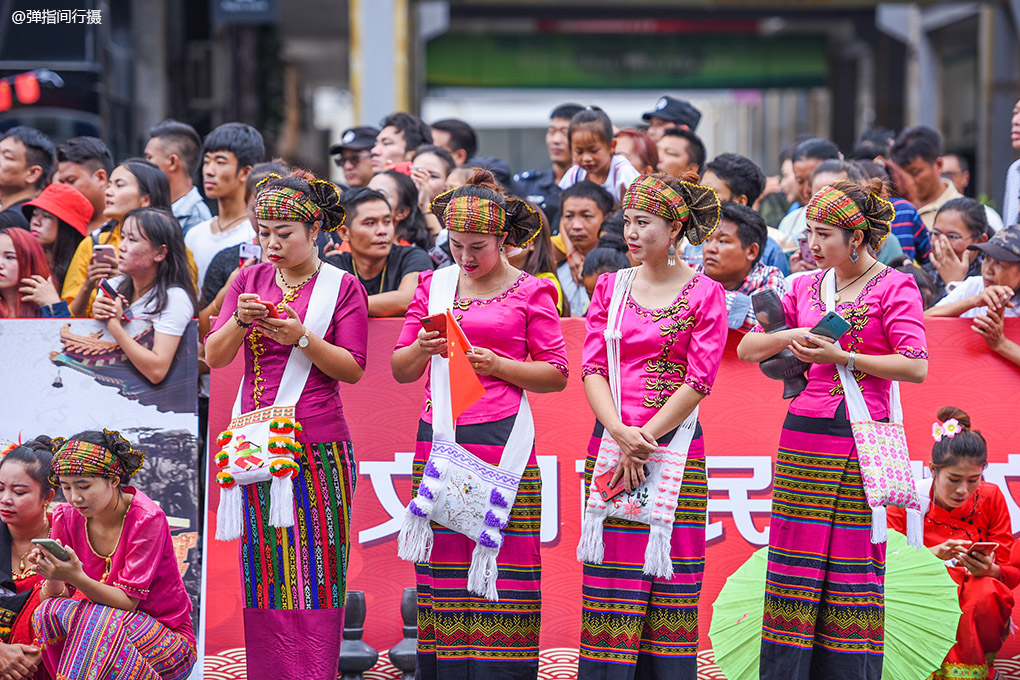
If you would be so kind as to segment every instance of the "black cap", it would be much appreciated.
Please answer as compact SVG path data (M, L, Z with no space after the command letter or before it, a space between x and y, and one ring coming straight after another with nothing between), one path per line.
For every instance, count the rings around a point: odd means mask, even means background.
M999 231L986 242L968 245L967 250L977 250L994 259L1004 262L1020 262L1020 226L1013 225Z
M668 96L663 96L658 100L654 111L644 113L642 117L647 122L653 117L672 122L685 127L694 132L701 119L701 112L688 102Z
M347 149L360 151L370 149L374 146L376 138L379 132L378 128L365 126L366 127L356 127L345 130L339 143L330 146L329 151L329 155L338 154Z

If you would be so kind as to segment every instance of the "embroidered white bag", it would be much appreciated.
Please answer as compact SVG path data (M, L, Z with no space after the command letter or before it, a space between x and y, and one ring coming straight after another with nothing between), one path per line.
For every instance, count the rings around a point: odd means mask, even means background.
M491 601L498 601L497 578L497 558L521 478L533 447L534 425L526 394L522 391L521 404L498 466L483 461L456 443L450 392L449 359L436 355L431 358L430 379L433 420L433 443L416 495L408 504L398 539L398 556L413 563L429 561L433 543L432 521L465 535L476 542L468 575L467 590ZM460 268L452 266L438 270L433 274L429 296L429 315L440 314L452 307Z
M590 489L583 520L581 537L577 550L577 557L580 562L601 564L604 558L603 526L607 516L649 525L650 529L645 555L643 573L663 579L672 579L674 571L670 552L673 524L688 453L696 429L699 408L695 408L677 429L669 445L659 447L646 461L646 481L631 492L625 492L606 502L594 489ZM623 310L636 272L635 267L617 271L609 308L605 333L610 388L618 416L621 412L620 359L622 337L621 328ZM602 437L592 479L616 468L621 460L621 449L606 430Z
M890 417L887 423L873 420L856 379L844 365L836 365L844 393L851 427L857 450L863 485L868 504L872 511L871 539L874 544L887 541L887 505L906 509L908 544L917 547L923 546L923 526L920 501L910 464L909 455L903 424L903 418L898 382L893 380L890 390ZM827 312L835 309L835 274L825 277L825 303Z
M304 448L296 441L302 427L295 419L295 407L303 391L312 367L311 359L296 345L291 351L273 405L241 414L242 393L245 385L243 378L237 393L228 430L217 435L216 442L222 449L213 457L220 469L215 480L220 487L220 502L217 514L216 539L228 541L238 538L242 534L244 524L241 486L271 480L269 524L275 527L293 527L293 478L299 473L300 465L297 459ZM304 322L307 330L322 337L332 320L344 271L325 263L320 270L310 296Z

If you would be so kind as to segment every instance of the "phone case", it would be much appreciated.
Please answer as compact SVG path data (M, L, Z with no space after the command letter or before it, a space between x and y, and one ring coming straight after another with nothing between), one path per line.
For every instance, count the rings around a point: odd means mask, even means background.
M609 485L616 470L611 470L593 479L593 485L603 501L607 502L626 491L626 486L622 478L617 483L615 487Z

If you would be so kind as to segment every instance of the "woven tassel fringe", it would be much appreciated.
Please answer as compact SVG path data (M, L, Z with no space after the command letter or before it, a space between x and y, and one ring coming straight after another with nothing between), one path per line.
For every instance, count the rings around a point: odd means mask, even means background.
M408 509L405 515L398 537L398 557L404 560L412 562L427 562L430 558L433 545L433 532L428 518L415 515Z
M885 506L876 506L872 510L871 543L876 544L886 543L887 539L887 512Z
M603 523L606 515L597 514L589 509L585 512L582 524L581 536L577 550L577 558L580 563L602 564L604 557L605 545L603 539Z
M293 479L289 474L281 477L273 477L270 484L270 501L269 524L274 527L293 527L294 520Z
M924 546L923 539L923 518L919 510L906 509L907 525L907 536L908 544L919 549Z
M467 587L468 591L484 597L490 601L499 602L497 585L498 569L497 560L498 550L476 544L472 557L472 562L468 572Z
M228 488L221 488L219 506L217 512L216 540L229 541L239 538L243 530L242 505L241 490L240 485L235 484Z
M644 573L661 579L671 579L674 574L672 561L670 540L672 531L672 523L668 527L655 524L650 527L649 538L645 553Z

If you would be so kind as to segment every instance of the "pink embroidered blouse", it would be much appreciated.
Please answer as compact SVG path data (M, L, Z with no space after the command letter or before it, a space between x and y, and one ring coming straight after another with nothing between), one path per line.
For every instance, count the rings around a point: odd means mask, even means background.
M725 293L722 285L703 274L695 274L668 307L656 310L645 309L628 296L621 320L621 420L628 425L644 425L684 383L704 395L709 394L717 374L727 339L728 329ZM586 336L582 350L583 364L582 376L596 374L608 377L607 349L604 334L616 273L600 275L594 290L586 319Z
M837 303L835 309L852 327L839 341L843 349L869 355L899 354L912 358L928 358L921 297L913 276L886 267L871 280L856 299ZM831 419L842 401L844 393L834 364L811 364L807 372L808 384L805 390L792 401L788 412L796 415ZM782 300L786 323L790 328L813 327L826 312L821 287L823 274L829 270L820 271L797 278ZM860 387L872 419L880 420L890 415L889 393L891 381L856 370L854 375ZM751 332L762 332L758 324Z
M148 496L132 487L123 485L124 492L134 494L124 520L122 534L112 557L111 569L104 583L120 589L128 595L139 600L137 609L153 617L169 629L183 635L194 645L195 639L190 613L192 609L191 601L185 589L173 545L166 515ZM106 560L95 554L88 541L85 517L68 504L61 504L54 509L51 536L74 550L88 576L98 582L106 571Z
M517 361L545 361L557 367L564 375L568 375L568 362L557 309L557 290L551 282L523 272L503 294L491 299L469 299L456 296L452 310L471 345L489 349L498 355ZM462 425L492 422L516 414L520 404L521 388L492 376L478 376L487 393L460 416L456 423ZM396 350L416 342L421 318L428 316L428 297L433 271L424 271L419 276L419 283L408 309ZM432 423L430 385L426 383L426 398L420 418Z
M304 426L299 441L303 443L324 443L350 440L350 434L343 412L339 383L313 365L296 408L296 418ZM332 344L347 349L363 369L366 363L367 345L367 294L355 276L345 274L341 283L333 315L323 339ZM275 282L276 267L269 262L243 268L230 287L212 332L229 323L235 323L232 317L240 293L257 293L261 299L276 304L282 300L283 292ZM259 355L261 394L258 409L271 406L276 396L286 363L293 349L263 336L257 341L263 353ZM242 345L245 364L241 407L243 413L256 409L254 394L255 378L250 329ZM301 319L305 318L312 289L318 278L317 274L300 291L290 305Z

